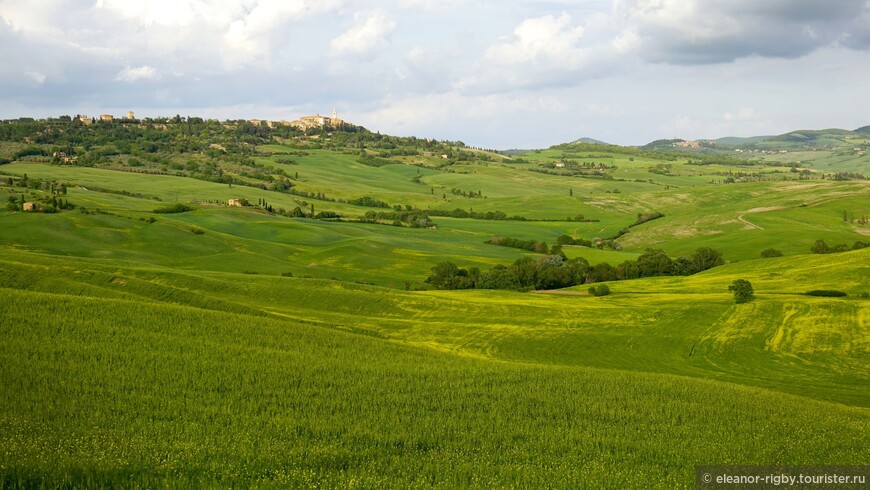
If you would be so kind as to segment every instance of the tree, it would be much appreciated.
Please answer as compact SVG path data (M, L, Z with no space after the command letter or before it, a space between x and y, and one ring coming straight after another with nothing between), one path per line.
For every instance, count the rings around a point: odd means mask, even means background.
M811 252L815 254L825 254L830 253L830 248L824 240L817 240L811 248Z
M441 262L432 268L430 276L426 280L426 282L439 289L447 289L453 277L458 274L458 267L454 264L450 262Z
M567 260L564 264L565 267L572 284L576 285L579 284L584 284L590 269L588 261L582 257L578 257Z
M713 267L719 266L725 264L720 252L708 247L700 247L692 256L691 261L696 271L699 272L707 270Z
M534 286L536 284L537 276L537 265L531 257L526 256L516 260L510 269L521 288L530 287Z
M606 262L602 262L593 267L590 276L592 282L603 282L615 280L617 279L616 270L613 266Z
M653 277L669 275L671 274L673 263L666 253L660 249L656 249L648 248L637 260L637 268L641 277Z
M696 273L695 267L691 260L684 257L680 257L673 262L672 272L673 270L673 275L682 276L690 275Z
M742 279L734 280L729 287L729 291L733 292L735 303L739 304L746 303L754 299L754 293L752 285L749 281Z
M640 269L638 268L638 264L633 261L627 260L620 264L616 267L616 271L617 279L621 280L625 280L636 279L641 277Z
M516 279L516 277L509 268L503 265L497 265L491 269L482 273L478 282L477 287L481 289L497 289L516 290L521 288Z

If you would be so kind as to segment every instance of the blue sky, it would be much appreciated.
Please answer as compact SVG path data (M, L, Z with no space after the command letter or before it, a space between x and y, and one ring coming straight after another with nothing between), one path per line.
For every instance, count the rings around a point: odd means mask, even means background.
M498 149L544 147L586 136L621 144L643 144L657 138L681 137L688 139L773 134L801 128L856 127L870 124L870 3L866 0L613 0L493 1L439 0L389 0L352 2L343 0L0 0L0 118L135 112L138 116L191 115L220 118L294 119L303 114L339 112L340 117L383 133L460 140L471 145Z

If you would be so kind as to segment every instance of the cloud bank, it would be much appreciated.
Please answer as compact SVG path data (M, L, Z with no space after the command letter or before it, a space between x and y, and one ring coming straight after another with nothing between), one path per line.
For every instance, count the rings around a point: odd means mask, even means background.
M337 105L347 118L382 131L469 140L483 146L545 145L586 135L623 143L642 143L665 132L744 131L776 132L814 123L829 125L867 124L856 108L870 103L859 81L870 75L870 4L864 0L731 0L594 0L539 2L373 0L358 4L341 0L156 0L141 3L121 0L41 0L0 2L0 117L133 109L142 114L185 110L222 117L294 117L305 112L323 112ZM794 110L796 97L804 112Z

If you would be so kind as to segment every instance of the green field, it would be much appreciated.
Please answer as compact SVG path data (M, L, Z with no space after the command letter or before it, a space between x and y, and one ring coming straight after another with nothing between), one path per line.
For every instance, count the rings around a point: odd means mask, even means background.
M450 144L362 134L276 135L248 149L217 131L212 137L232 150L179 152L160 139L155 152L104 151L115 143L75 146L81 164L60 165L18 141L0 142L0 156L26 155L0 167L0 482L0 488L98 487L483 488L691 488L699 464L866 465L870 403L870 248L811 255L817 239L834 246L870 240L869 181L792 178L789 168L718 160L699 165L686 155L586 145L563 145L510 158ZM609 281L610 296L590 297L587 284L549 291L436 290L425 279L442 261L483 271L527 257L540 264L556 256L484 243L494 237L554 243L561 234L598 243L601 247L564 246L565 257L618 266L656 247L675 260L708 246L720 252L725 264L695 274ZM738 278L752 282L755 300L737 305L727 287ZM23 212L21 200L48 206L51 199L73 203L55 213ZM423 227L374 213L430 213L431 223ZM442 215L457 209L466 214L499 212L513 220ZM808 297L810 290L842 290L844 297ZM154 211L178 203L193 210L169 214ZM639 215L655 212L665 216L636 225ZM341 219L309 217L311 206ZM761 259L761 251L772 247L785 256ZM240 197L252 205L231 208L226 201ZM389 207L350 204L362 197Z

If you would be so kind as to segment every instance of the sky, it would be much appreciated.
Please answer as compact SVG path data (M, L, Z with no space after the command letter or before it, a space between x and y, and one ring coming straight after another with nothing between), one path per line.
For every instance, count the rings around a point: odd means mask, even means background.
M659 138L693 139L778 134L797 129L856 128L870 123L870 0L357 0L0 0L0 119L135 112L138 117L183 115L223 119L293 120L303 115L337 113L345 120L385 134L445 139L485 148L541 148L586 137L623 145L641 145Z

